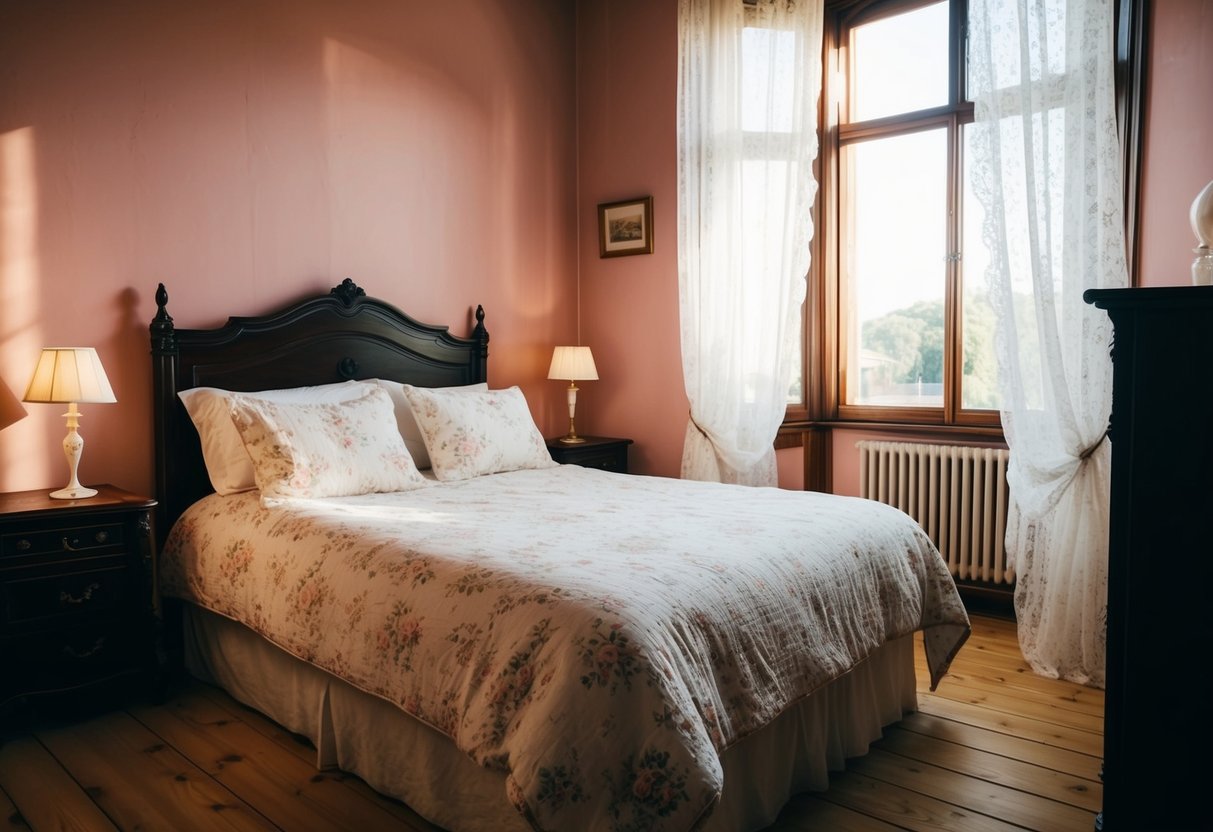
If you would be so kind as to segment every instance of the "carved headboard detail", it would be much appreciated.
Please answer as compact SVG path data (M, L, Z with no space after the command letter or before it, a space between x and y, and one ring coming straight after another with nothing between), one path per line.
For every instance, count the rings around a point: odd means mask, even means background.
M162 283L156 293L157 312L150 325L153 389L157 533L162 543L172 524L189 505L212 490L202 458L199 437L177 394L190 388L206 386L244 392L338 382L350 379L382 378L429 387L461 385L487 381L488 336L482 307L476 307L474 328L468 339L451 335L448 327L418 322L390 304L369 296L348 277L326 295L306 299L266 315L232 318L216 329L178 329L168 311L168 294Z

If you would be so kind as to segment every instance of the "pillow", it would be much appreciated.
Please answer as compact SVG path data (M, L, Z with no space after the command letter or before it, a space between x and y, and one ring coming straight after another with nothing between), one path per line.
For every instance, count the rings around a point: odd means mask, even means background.
M427 484L410 457L394 422L392 401L385 390L372 386L359 400L328 404L284 403L233 395L231 416L252 461L256 483L263 497L328 497L410 490Z
M543 468L555 466L519 387L479 392L459 392L420 388L405 384L404 390L424 439L436 478L443 481L466 479L485 474L532 468Z
M419 469L424 470L431 467L430 458L426 448L425 442L404 392L404 384L393 380L375 379L376 383L387 390L393 401L398 427L411 456ZM436 388L428 388L454 392L463 391L482 392L488 389L486 382L463 386Z
M363 395L374 386L369 382L349 381L340 383L237 394L230 391L208 387L192 388L178 394L199 434L204 461L213 487L218 494L226 495L256 488L252 463L231 417L231 397L235 395L277 402L335 403L355 399Z

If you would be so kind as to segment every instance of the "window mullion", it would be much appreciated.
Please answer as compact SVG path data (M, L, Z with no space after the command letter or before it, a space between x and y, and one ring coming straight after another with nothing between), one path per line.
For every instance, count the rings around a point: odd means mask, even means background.
M961 383L963 363L962 302L963 293L960 281L962 252L961 205L962 172L960 159L959 120L954 114L948 126L947 201L947 242L944 301L945 305L944 324L944 422L953 424L961 408Z

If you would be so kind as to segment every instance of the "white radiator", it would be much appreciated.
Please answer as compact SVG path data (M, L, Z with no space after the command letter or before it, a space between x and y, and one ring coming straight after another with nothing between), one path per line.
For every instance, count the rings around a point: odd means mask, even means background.
M1014 583L1014 572L1006 565L1005 544L1007 497L1006 469L1009 452L1005 449L896 442L860 441L860 495L897 507L918 521L939 549L952 574L959 579L1009 585Z

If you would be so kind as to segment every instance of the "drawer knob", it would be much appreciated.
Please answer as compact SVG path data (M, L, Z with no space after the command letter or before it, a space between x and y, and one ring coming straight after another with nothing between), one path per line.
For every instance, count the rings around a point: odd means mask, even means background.
M105 637L99 637L90 648L78 651L70 645L64 645L62 652L71 658L76 659L84 659L92 656L99 652L104 646L105 641Z
M76 605L82 604L89 601L97 590L101 589L100 583L95 582L87 586L81 596L74 596L65 591L60 593L59 599L61 604Z
M78 551L80 550L78 539L70 540L65 535L62 539L62 546L63 550L71 552Z
M108 532L104 530L100 530L94 535L94 539L97 544L104 544L108 539Z
M30 550L32 548L32 544L30 540L24 538L17 541L16 545L16 549L22 552Z

